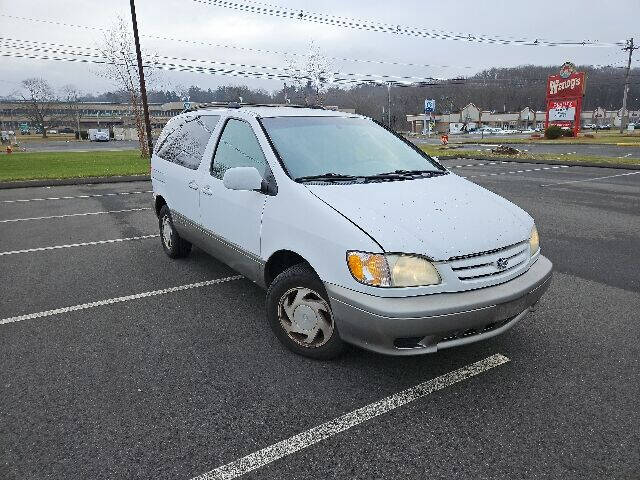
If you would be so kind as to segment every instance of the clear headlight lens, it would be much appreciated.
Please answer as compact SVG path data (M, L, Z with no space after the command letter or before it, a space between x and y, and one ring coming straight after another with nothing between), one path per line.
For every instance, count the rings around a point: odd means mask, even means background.
M432 263L422 257L407 255L390 254L386 255L361 252L347 252L347 262L350 272L357 281L364 284L381 287L402 287L435 285L441 282L440 276Z
M532 256L536 253L537 253L540 247L539 246L539 237L537 229L535 225L534 225L531 231L529 240L530 250L530 256Z

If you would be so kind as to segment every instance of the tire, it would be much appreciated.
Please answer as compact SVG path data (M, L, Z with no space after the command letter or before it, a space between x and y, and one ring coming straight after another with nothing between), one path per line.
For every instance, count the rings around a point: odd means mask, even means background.
M323 283L307 264L302 263L290 267L275 278L267 291L266 300L267 316L271 327L278 339L290 350L300 355L312 358L325 360L337 358L345 351L346 345L340 338L331 310L330 305Z
M183 258L189 255L192 247L191 243L181 238L175 228L171 216L170 211L167 205L163 205L159 213L159 222L160 238L163 249L168 256L173 259Z

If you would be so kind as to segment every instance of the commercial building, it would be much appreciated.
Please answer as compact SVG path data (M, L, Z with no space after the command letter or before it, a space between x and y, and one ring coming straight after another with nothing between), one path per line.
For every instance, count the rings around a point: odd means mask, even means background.
M80 130L87 130L91 128L112 128L116 126L130 126L134 124L134 118L131 108L128 104L105 102L81 102L77 103L61 102L48 104L47 109L51 114L44 120L53 120L52 128L68 127L76 130L79 124ZM30 104L25 101L0 101L0 125L3 130L18 130L20 125L26 124L34 130L36 126L30 113ZM184 109L183 102L171 102L163 104L155 103L149 104L150 119L153 128L162 128L171 117L180 113Z
M546 111L536 111L527 107L518 112L501 112L482 110L471 102L459 112L446 114L432 114L432 121L435 121L435 133L455 133L464 129L471 130L486 126L505 129L523 130L529 128L544 128ZM603 108L587 111L583 110L580 116L582 126L589 125L610 125L614 128L620 126L622 110L607 110ZM411 133L422 133L424 125L425 114L407 115L407 121L411 125ZM628 112L630 122L640 122L640 110Z

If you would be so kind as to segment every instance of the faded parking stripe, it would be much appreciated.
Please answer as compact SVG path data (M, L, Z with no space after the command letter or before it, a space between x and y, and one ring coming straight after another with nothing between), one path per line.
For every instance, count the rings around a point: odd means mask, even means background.
M71 248L85 246L99 245L129 241L139 240L158 237L158 234L138 236L114 239L78 243L34 248L0 252L0 256L12 255L15 254L28 253L52 250Z
M122 195L131 195L149 193L153 193L152 189L147 191L118 192L111 193L82 195L72 196L48 197L27 199L5 200L1 200L0 203L22 203L26 202L47 201L61 200L72 199L83 199L92 198L113 196Z
M146 207L142 208L124 209L118 210L114 210L82 213L70 214L56 215L36 217L32 217L0 220L0 223L7 223L39 220L58 219L70 217L86 216L106 214L110 214L151 210L151 207Z
M191 480L231 480L292 454L360 424L421 398L479 374L510 361L507 357L500 354L495 354L480 361L443 375L363 407L289 438L196 477Z
M138 299L161 295L223 283L244 278L241 274L227 277L173 287L130 295L118 297L82 304L44 311L28 314L0 319L0 325L12 323L38 318L52 316L64 313L120 303Z

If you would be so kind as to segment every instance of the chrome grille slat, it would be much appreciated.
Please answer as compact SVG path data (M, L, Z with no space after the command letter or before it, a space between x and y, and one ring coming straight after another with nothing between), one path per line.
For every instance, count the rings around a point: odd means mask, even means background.
M527 264L529 257L529 251L528 242L524 241L523 242L487 252L469 255L462 257L454 257L449 259L448 263L450 267L459 280L466 282L508 275ZM500 269L497 265L498 259L502 259L508 262L507 267Z

